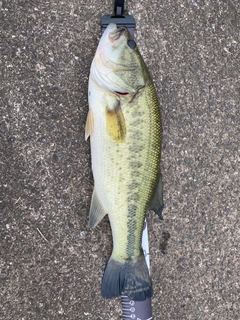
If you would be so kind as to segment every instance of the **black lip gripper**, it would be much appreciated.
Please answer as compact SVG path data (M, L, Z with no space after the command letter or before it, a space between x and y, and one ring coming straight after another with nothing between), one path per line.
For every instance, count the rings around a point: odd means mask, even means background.
M116 27L121 27L125 26L128 30L132 38L133 36L134 38L134 30L136 26L136 24L135 20L133 16L127 14L123 14L124 10L124 0L115 0L114 13L115 14L109 15L104 15L101 19L101 24L102 32L104 32L104 31L110 23L114 23L118 26Z

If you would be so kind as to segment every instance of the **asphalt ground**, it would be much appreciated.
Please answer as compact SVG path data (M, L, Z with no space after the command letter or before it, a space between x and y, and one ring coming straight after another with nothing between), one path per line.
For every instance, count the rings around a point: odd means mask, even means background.
M0 284L0 320L55 319L113 319L121 319L120 299L104 300L100 293L102 274L112 248L111 230L106 217L93 232L88 227L88 214L93 186L89 142L84 142L84 127L88 109L87 94L89 68L101 34L99 23L101 16L112 12L113 1L71 1L1 0L0 5L0 73L0 168L1 172L0 211ZM164 188L164 220L160 221L152 211L147 213L154 294L152 301L153 313L156 320L219 320L240 319L240 267L239 248L240 234L239 177L240 37L239 33L240 5L238 0L158 1L153 0L139 1L126 2L126 7L136 20L136 41L153 77L160 101L163 122L162 169Z

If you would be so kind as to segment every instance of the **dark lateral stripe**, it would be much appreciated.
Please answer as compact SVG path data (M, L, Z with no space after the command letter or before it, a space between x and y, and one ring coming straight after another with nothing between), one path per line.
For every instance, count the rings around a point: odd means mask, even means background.
M135 230L137 225L136 216L137 206L133 204L129 204L128 207L127 226L127 245L126 252L129 257L135 256L134 255L134 253L136 249L135 246ZM130 198L134 197L137 198L138 195L137 194L133 194L128 198L132 197Z

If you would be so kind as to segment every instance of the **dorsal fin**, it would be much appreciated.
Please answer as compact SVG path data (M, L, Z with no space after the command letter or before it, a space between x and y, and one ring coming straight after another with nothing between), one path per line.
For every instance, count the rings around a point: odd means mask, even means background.
M163 220L162 211L164 207L163 198L163 191L162 180L162 176L160 172L159 171L158 179L151 199L149 205L149 209L154 211L158 215L161 220Z

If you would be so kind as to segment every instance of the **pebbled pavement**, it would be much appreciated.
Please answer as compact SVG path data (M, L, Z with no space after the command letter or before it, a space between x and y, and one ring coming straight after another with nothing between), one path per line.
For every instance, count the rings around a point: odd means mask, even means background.
M87 85L89 69L100 35L99 23L101 16L112 11L113 1L69 1L1 0L0 5L0 70L1 74L0 93L0 169L1 173L0 210L0 275L1 279L0 302L0 319L38 319L95 319L121 319L120 299L107 301L101 298L100 289L102 274L111 250L111 234L107 217L93 232L87 228L88 213L93 185L91 173L89 143L84 141L84 128L87 111ZM160 1L153 0L126 2L126 6L137 21L136 37L139 47L152 74L161 103L163 126L162 170L164 183L164 220L160 221L152 212L147 213L151 259L151 273L154 287L153 312L156 320L214 320L239 319L240 306L239 215L239 131L240 81L239 37L240 6L238 0Z

